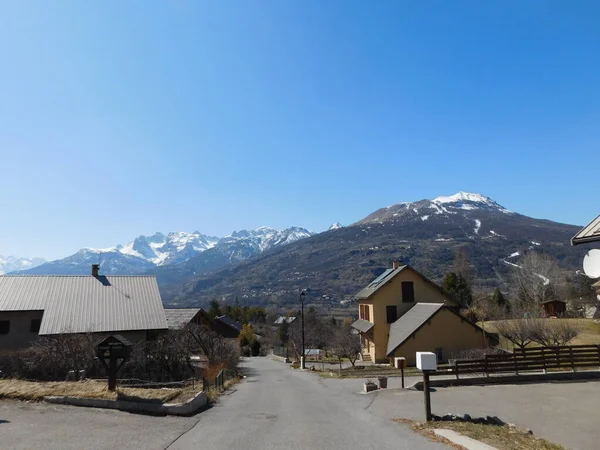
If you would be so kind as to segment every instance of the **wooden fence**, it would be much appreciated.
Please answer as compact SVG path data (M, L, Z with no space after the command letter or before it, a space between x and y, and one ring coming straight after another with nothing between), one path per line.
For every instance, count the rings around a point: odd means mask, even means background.
M575 371L579 369L600 368L600 345L577 345L561 347L537 347L520 349L516 347L512 353L486 355L483 359L469 360L454 360L450 362L450 370L446 372L438 371L439 375L451 373L456 375L457 380L461 374L484 374L488 377L490 373L513 373L518 374L524 372L540 371L569 370Z

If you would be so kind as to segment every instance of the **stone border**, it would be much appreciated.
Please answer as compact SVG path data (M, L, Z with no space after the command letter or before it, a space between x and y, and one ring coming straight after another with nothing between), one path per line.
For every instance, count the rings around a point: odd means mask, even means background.
M277 355L271 354L271 358L274 360L288 364L291 362L289 358L283 357Z
M132 402L134 401L100 399L63 396L49 396L44 398L44 401L55 404L62 404L76 406L100 408L115 409L128 412L158 415L172 415L183 416L192 415L196 413L207 404L206 392L202 391L197 394L186 402L177 404L171 403L165 403L165 404L148 401Z
M524 374L518 375L497 376L470 378L462 378L440 379L430 378L430 387L436 387L467 386L476 385L501 384L538 383L557 381L573 381L600 380L600 371L584 371L582 372L569 372ZM423 381L418 381L406 387L423 391Z

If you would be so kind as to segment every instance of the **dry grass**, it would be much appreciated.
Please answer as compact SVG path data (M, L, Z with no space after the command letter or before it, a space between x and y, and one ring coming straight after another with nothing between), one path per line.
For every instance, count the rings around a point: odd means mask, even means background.
M6 398L22 400L42 401L47 396L69 396L86 398L117 399L126 399L132 401L147 401L151 400L163 402L169 402L175 399L182 399L186 400L195 394L201 388L201 384L196 386L195 390L191 388L164 389L122 388L118 387L116 392L108 391L106 382L102 382L89 380L77 382L36 382L13 379L1 379L0 384L0 398Z
M557 444L552 443L544 439L532 435L525 431L512 427L506 426L485 425L466 422L442 422L418 423L405 419L394 419L395 421L408 424L413 430L422 434L435 441L449 443L446 439L442 438L434 433L432 429L448 429L477 440L483 442L500 450L565 450L565 448ZM463 447L454 444L450 444L455 448L462 449Z
M596 345L600 344L600 321L592 319L545 319L548 320L563 320L575 322L581 326L581 332L576 338L571 341L570 345ZM508 340L501 336L501 348L512 350L514 344ZM495 321L489 321L485 322L485 331L495 333L496 331ZM533 347L539 346L539 344L533 343L528 346ZM479 322L479 326L481 326L481 322Z

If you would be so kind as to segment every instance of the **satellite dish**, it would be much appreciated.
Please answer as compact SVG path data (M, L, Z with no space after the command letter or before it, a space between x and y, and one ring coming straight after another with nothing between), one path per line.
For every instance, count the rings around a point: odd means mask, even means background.
M591 249L585 256L583 260L583 269L586 275L591 278L600 278L600 249Z

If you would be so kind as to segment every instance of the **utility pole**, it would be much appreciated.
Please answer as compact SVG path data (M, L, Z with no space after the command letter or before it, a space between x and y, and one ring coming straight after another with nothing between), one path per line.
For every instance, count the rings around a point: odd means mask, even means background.
M301 369L305 370L305 339L304 316L304 306L305 292L303 289L300 295L301 303L301 330L302 344L301 365Z

